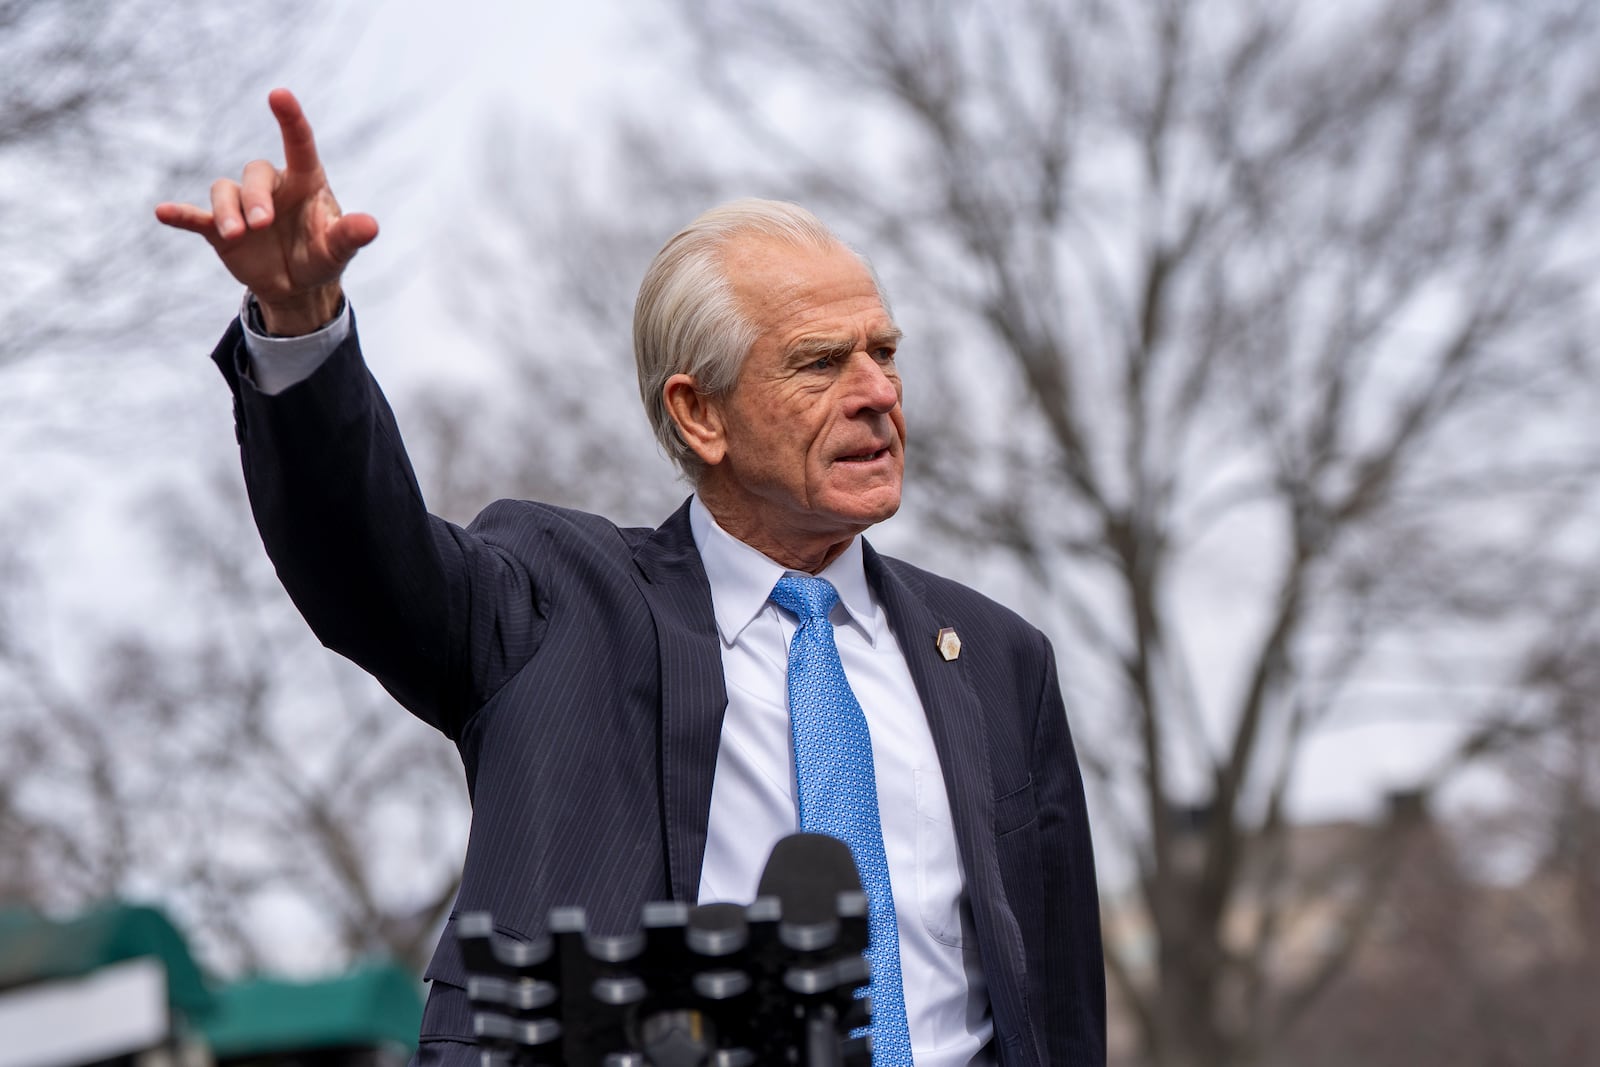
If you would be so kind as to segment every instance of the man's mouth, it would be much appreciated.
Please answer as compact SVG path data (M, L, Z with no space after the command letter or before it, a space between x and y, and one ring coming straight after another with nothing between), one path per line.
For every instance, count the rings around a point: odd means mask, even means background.
M890 453L887 447L879 449L852 454L839 457L838 462L851 463L861 463L870 462L885 457Z

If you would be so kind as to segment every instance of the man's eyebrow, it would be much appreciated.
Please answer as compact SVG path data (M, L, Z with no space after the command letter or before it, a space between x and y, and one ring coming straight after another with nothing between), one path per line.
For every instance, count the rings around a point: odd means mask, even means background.
M890 326L886 328L874 331L869 335L868 346L871 349L882 347L897 347L903 338L903 333L898 327Z
M845 358L857 350L855 337L837 336L815 336L798 339L790 348L790 355L807 359L822 358ZM878 348L897 346L903 335L902 331L895 326L870 332L864 348L870 351Z
M823 358L847 358L855 349L855 340L851 337L840 337L814 336L799 339L790 347L790 355L802 361Z

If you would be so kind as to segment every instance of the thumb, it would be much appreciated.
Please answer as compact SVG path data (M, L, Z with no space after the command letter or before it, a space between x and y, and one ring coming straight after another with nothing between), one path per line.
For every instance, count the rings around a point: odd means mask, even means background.
M379 229L377 221L373 216L363 213L355 213L340 217L329 226L326 236L329 254L342 263L352 259L358 251L376 239Z

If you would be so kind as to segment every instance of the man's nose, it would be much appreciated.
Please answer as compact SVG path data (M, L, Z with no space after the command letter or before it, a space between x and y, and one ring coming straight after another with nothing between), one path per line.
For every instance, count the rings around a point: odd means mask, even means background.
M887 367L868 353L859 351L852 355L849 374L846 381L847 399L852 405L852 414L862 410L883 413L890 411L901 401L898 378L892 372L892 366Z

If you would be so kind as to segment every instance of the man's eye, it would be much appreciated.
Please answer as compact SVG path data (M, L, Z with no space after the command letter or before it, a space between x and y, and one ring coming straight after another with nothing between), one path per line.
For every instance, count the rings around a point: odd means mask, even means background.
M814 370L828 370L833 364L834 360L832 356L822 356L813 361L809 366Z
M896 353L894 348L890 347L881 347L875 351L875 358L880 362L888 362L893 360Z

